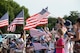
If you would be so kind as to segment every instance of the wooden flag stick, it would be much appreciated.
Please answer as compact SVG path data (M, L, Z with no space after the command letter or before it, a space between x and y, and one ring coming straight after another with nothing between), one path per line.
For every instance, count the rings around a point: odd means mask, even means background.
M24 37L25 46L26 48L26 32L23 28L24 31L24 35L23 33ZM24 16L24 8L23 10L23 18ZM23 27L25 26L25 22L24 21Z

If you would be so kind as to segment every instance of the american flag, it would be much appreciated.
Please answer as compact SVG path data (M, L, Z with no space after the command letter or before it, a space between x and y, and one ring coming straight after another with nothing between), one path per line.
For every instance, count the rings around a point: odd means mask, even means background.
M31 28L30 31L30 35L33 37L39 37L44 35L45 39L44 40L48 42L49 41L51 40L51 36L52 36L50 32L49 31L45 32L44 29L39 29Z
M33 37L38 37L46 34L45 33L45 32L39 29L31 28L30 31L30 35Z
M9 15L8 17L8 12L4 14L0 19L0 27L3 27L8 25L8 21Z
M24 10L22 10L16 17L13 21L12 24L19 25L20 24L24 24Z
M13 32L16 30L16 25L20 25L24 24L24 10L22 10L11 23L8 27L8 29L6 30Z
M51 13L48 12L48 8L47 6L44 10L46 10L43 12L47 12L42 16L42 18L38 24L39 25L43 25L48 23L48 19L47 16Z
M46 18L49 14L49 13L46 9L42 9L42 11L32 16L26 20L26 27L25 25L24 30L30 30L28 29L33 28L40 25L48 23L48 19Z

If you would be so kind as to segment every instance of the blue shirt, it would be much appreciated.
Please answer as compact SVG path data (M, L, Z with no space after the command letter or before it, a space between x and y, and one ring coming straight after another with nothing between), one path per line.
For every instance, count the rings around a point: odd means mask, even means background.
M0 42L2 42L2 38L3 39L1 35L0 36Z

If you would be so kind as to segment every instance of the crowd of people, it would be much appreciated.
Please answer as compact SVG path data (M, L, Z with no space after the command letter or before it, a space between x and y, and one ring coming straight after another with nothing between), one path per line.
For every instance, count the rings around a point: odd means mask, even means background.
M0 45L1 45L0 48L0 50L3 50L1 51L0 52L3 53L10 53L21 52L22 53L25 47L25 44L23 38L23 33L21 31L21 35L20 38L17 39L13 38L7 38L3 41L2 39L2 41ZM2 36L2 35L1 34L1 36ZM2 47L3 48L1 48L1 47Z
M22 31L21 34L20 38L16 39L14 39L8 38L6 42L4 43L1 42L1 39L0 40L0 48L2 46L3 47L1 52L0 50L1 53L25 53L23 52L28 53L80 53L80 18L77 19L75 23L76 24L71 24L73 23L69 20L64 20L64 19L59 17L56 23L55 29L54 27L52 30L53 31L48 31L50 30L46 27L45 26L43 30L48 34L45 35L44 35L37 37L31 37L31 35L27 36L25 42L24 39L24 34ZM49 40L47 36L47 35L49 36ZM38 49L34 48L36 47L40 49ZM0 38L1 38L1 34L0 33ZM44 45L44 49L43 47Z

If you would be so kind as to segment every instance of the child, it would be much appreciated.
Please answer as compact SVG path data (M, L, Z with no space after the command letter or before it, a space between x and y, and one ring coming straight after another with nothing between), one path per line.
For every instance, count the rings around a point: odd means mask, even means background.
M58 29L58 32L59 38L56 43L56 48L55 46L56 50L56 53L64 53L64 39L63 38L64 34L62 30L63 29Z

